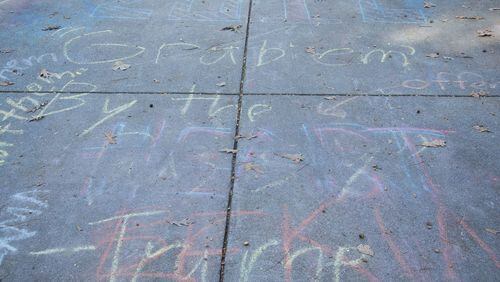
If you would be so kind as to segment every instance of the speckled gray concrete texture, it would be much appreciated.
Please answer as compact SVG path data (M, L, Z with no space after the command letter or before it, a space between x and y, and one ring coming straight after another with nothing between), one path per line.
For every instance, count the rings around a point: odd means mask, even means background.
M57 1L0 0L0 281L496 281L500 275L499 212L500 171L499 124L500 6L498 1L347 0L80 0Z

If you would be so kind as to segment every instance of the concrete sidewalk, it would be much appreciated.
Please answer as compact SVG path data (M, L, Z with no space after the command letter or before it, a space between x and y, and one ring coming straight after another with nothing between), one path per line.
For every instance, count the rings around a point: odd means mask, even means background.
M0 269L0 281L320 281L434 280L495 281L500 274L499 203L500 61L500 5L494 1L448 1L368 0L335 1L325 0L202 0L54 1L0 0Z

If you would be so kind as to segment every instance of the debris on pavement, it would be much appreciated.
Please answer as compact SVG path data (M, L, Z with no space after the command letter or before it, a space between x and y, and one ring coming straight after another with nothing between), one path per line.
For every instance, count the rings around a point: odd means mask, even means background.
M315 47L306 47L305 50L305 52L311 54L315 54L316 52Z
M488 29L483 29L485 30L479 30L477 31L478 37L491 37L493 36L493 32L492 31Z
M240 135L242 134L235 136L235 139L245 139L250 140L258 137L258 135Z
M430 2L428 2L424 1L424 8L427 8L436 7L436 5Z
M44 78L49 78L51 75L52 74L45 69L42 69L40 72L39 77Z
M432 229L433 225L430 221L427 221L426 224L427 229Z
M358 235L359 239L364 240L365 238L365 234L363 233L361 233Z
M324 97L325 100L334 100L338 99L334 96L330 96L328 97Z
M500 231L493 229L489 228L485 228L485 232L486 231L495 235L498 235L496 234Z
M488 95L488 93L486 91L482 90L478 91L474 91L469 94L471 96L477 98L483 97Z
M374 252L369 245L365 244L361 244L357 246L357 249L360 253L368 255L373 257L374 256Z
M219 82L221 83L217 83L216 86L221 87L222 87L226 86L226 82Z
M486 127L482 125L476 125L472 127L477 131L481 133L491 133L491 131Z
M43 119L45 116L43 115L38 115L40 116L35 116L28 120L28 122L38 121Z
M437 52L433 53L426 54L426 57L434 58L438 58L440 54Z
M238 150L237 149L233 149L225 148L219 151L220 152L231 154L234 154L238 152Z
M26 111L28 113L33 113L39 110L40 109L41 109L49 103L46 101L44 101L42 102L36 106Z
M441 251L440 250L436 248L437 249L434 249L435 254L436 253L440 253Z
M0 81L0 86L5 86L3 87L7 86L10 86L15 84L15 83L8 81Z
M378 171L382 169L377 165L372 165L372 169L375 171Z
M247 241L246 241L242 244L245 246L249 246L251 244Z
M480 20L484 19L484 17L478 16L456 16L457 19L472 20Z
M299 163L304 160L304 158L302 154L281 154L280 157L291 160L296 163Z
M115 71L117 70L121 70L123 71L128 69L132 65L127 64L122 61L116 61L113 65L112 69Z
M57 30L61 28L61 26L57 25L49 25L45 27L41 30L44 31L48 31Z
M420 146L427 147L435 148L438 147L445 147L446 145L446 141L441 139L433 139L435 140L423 142Z
M249 162L251 163L246 163L244 166L245 171L254 171L258 173L263 173L263 172L259 166L254 164L254 163Z
M237 24L233 25L227 26L221 29L221 31L230 31L239 32L239 31L242 26L241 24Z
M105 137L109 145L110 144L114 144L118 143L116 141L116 136L111 132L107 132L106 134L105 132Z
M195 223L188 218L186 218L180 221L174 221L168 222L171 224L175 226L181 227L184 226L184 227L186 226L193 225L191 224Z
M11 53L15 51L14 49L4 48L5 49L0 49L0 54L6 54Z

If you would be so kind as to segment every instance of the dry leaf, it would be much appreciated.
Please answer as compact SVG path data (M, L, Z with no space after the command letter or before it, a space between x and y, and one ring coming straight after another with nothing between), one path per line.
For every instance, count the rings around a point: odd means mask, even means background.
M496 235L499 231L489 228L485 228L485 232L486 231L495 235Z
M32 118L27 121L29 122L38 121L44 118L46 116L40 115L38 116L32 117Z
M122 70L122 71L126 70L131 67L130 66L129 64L126 64L122 61L116 61L113 65L112 69L116 71L117 70Z
M105 134L106 139L108 143L109 144L116 144L116 136L114 136L112 132L108 132L106 133Z
M42 29L42 31L46 31L57 30L61 28L61 26L57 25L50 25L46 26L46 27Z
M488 95L488 93L486 91L482 90L479 91L470 93L469 95L473 97L478 98L483 97Z
M482 125L476 125L472 127L477 131L481 133L487 133L491 132L488 128Z
M28 113L36 112L37 111L47 105L48 103L47 101L43 101L43 102L39 104L31 109L26 111Z
M299 163L304 160L304 158L302 154L282 154L281 157L284 158L291 160L296 163Z
M190 221L190 219L188 218L186 218L180 221L173 221L169 223L171 224L179 227L184 226L188 226L194 223L195 222Z
M238 135L234 137L236 138L234 139L245 139L250 140L258 137L258 135Z
M14 85L14 83L9 81L0 81L0 86L9 86Z
M425 2L424 0L424 8L429 8L437 6L436 5L432 3L428 2Z
M421 146L428 147L436 148L437 147L445 147L446 145L446 141L444 140L439 139L435 139L429 142L430 141L427 141L422 143Z
M307 47L306 46L305 51L310 54L314 54L316 53L315 48L316 47Z
M493 36L493 35L492 31L488 29L483 29L485 30L478 30L477 33L479 37L489 37Z
M231 31L238 32L239 30L242 26L241 24L236 24L238 25L232 25L222 28L221 31Z
M456 16L457 19L473 20L480 20L484 19L484 17L478 16Z
M237 149L233 149L225 148L219 151L225 153L234 154L238 152L238 150Z
M439 53L435 52L436 53L430 53L425 56L427 57L434 58L438 58L439 57Z
M40 72L39 76L42 78L47 78L51 76L51 73L46 70L47 69L42 69Z
M370 256L374 256L374 253L370 246L366 244L361 244L357 246L357 249L360 253L365 254Z
M254 171L258 173L262 173L263 172L258 165L256 165L252 163L246 163L244 166L245 171Z

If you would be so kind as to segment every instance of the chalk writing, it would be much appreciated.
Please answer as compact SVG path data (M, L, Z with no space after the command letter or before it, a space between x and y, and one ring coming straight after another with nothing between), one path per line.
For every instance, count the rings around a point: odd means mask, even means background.
M109 109L109 105L110 99L106 98L102 109L102 113L106 115L101 119L88 128L83 131L80 135L80 136L84 136L88 134L98 126L105 122L105 121L126 110L132 107L137 101L138 100L134 100L125 104L116 107L112 109Z
M5 65L0 67L0 80L8 80L12 78L12 75L19 74L20 71L29 69L35 66L35 64L41 64L45 62L57 62L58 60L56 54L52 53L46 53L39 56L32 56L25 58L19 59L15 59L8 61Z
M78 65L88 65L108 63L116 62L117 61L130 59L138 56L145 52L145 48L140 46L136 46L120 43L103 43L99 41L92 43L93 41L106 38L113 34L113 30L101 30L103 31L98 31L86 33L74 37L65 42L63 46L63 52L64 56L68 61ZM88 47L84 48L79 47L74 49L73 45L80 46L79 41L89 44ZM101 55L96 57L95 54Z
M410 46L399 46L403 49L407 49L407 51L387 50L379 48L370 51L365 54L361 54L356 61L352 60L356 57L356 52L351 48L338 48L330 49L321 53L313 54L312 56L315 61L323 65L332 66L342 66L351 65L353 61L358 63L367 64L373 60L370 58L377 58L378 54L380 59L378 62L382 63L386 62L388 58L391 58L396 55L402 59L402 66L405 67L411 64L410 63L408 56L413 56L415 53L415 49Z
M21 224L32 218L33 218L42 214L42 210L49 206L43 198L50 192L46 190L32 190L29 191L17 193L11 196L8 205L0 211L0 265L7 254L17 252L18 249L12 244L15 242L28 239L36 235L38 232L23 228Z

